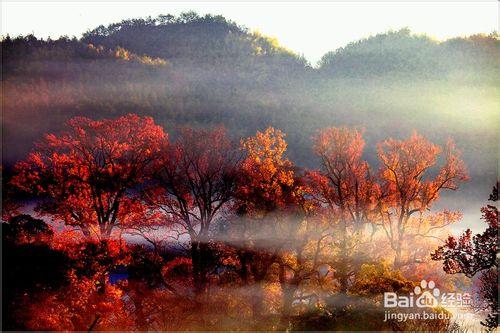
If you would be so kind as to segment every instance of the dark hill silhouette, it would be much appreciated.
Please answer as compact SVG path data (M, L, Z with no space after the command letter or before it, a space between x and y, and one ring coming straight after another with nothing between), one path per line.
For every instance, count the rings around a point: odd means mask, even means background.
M227 20L223 17L210 15L200 16L193 12L186 12L177 17L170 15L162 15L156 18L126 20L106 27L101 26L84 34L82 41L86 43L105 46L109 48L122 47L133 52L167 59L176 65L193 66L204 68L210 68L222 66L231 66L239 69L254 70L260 66L265 66L267 71L294 71L303 69L307 64L305 59L278 45L277 41L255 33L251 33L247 29Z

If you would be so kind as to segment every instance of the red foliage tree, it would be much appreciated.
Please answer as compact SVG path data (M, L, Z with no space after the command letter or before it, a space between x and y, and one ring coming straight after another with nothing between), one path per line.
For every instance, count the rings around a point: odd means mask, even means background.
M13 186L9 183L4 181L3 174L4 170L3 169L3 165L0 165L0 182L2 186L2 204L1 202L2 208L2 222L6 222L13 217L19 214L19 209L21 205L14 198L13 190Z
M404 246L410 241L408 238L411 227L420 219L414 219L414 215L424 213L439 197L440 192L446 189L453 190L458 189L460 183L468 179L467 171L458 151L453 142L449 141L444 151L439 147L415 132L406 140L388 139L378 145L378 153L382 166L380 172L380 176L382 184L382 195L380 201L380 223L395 254L394 267L399 268L404 264L402 256ZM435 219L441 224L432 226L433 229L439 228L451 223L454 219ZM436 167L440 156L444 163L438 168L436 176L432 176L432 169Z
M180 234L187 234L190 238L194 286L197 294L202 294L206 286L206 276L209 263L209 232L214 219L223 212L234 195L237 175L239 168L240 153L227 137L224 128L212 130L196 130L185 128L178 139L162 151L156 164L154 174L155 184L146 191L147 200L164 213L164 220Z
M440 246L430 257L434 260L443 260L443 270L449 274L454 274L461 273L470 278L481 272L481 292L491 311L486 320L482 324L491 329L498 327L498 211L497 207L493 205L487 205L481 209L482 215L482 219L489 225L483 233L472 236L472 232L469 228L459 237L449 236L444 245ZM494 202L498 201L498 183L493 189L489 199Z
M20 162L15 167L17 173L11 182L17 187L30 193L42 196L45 200L40 201L36 209L43 215L47 215L56 220L63 220L67 225L78 226L87 237L94 235L98 238L109 238L114 228L118 226L125 228L129 225L146 222L150 213L145 205L137 198L131 194L132 190L146 179L153 161L159 153L162 141L166 136L161 127L155 125L152 118L144 118L131 114L114 120L93 120L81 117L74 118L67 123L67 130L57 135L53 134L46 135L45 140L37 144L37 150L31 153L26 161Z
M122 290L116 286L109 286L103 290L91 278L79 277L71 273L69 285L57 291L45 292L36 295L36 299L27 299L26 307L21 308L24 313L19 312L19 316L26 317L26 327L31 330L70 331L113 330L130 330L134 328L131 314L124 299Z
M339 250L339 255L334 265L335 269L335 275L338 276L341 292L347 292L348 282L354 272L352 265L355 248L360 241L360 236L366 223L368 223L376 205L380 190L370 170L368 163L361 159L365 143L360 131L344 127L340 128L331 127L320 131L314 138L314 151L321 159L321 170L308 173L313 195L323 209L333 227Z

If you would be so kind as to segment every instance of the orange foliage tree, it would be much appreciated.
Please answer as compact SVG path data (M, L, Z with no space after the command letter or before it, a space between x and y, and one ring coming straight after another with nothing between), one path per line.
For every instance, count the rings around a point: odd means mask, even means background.
M242 147L246 154L242 167L238 188L237 201L237 211L240 219L233 227L237 236L234 244L236 248L241 267L241 275L244 281L249 281L250 274L254 281L252 305L253 315L258 318L261 314L263 303L263 284L271 266L277 262L280 254L290 240L286 235L294 216L303 204L303 194L304 190L297 178L293 165L284 155L287 147L283 132L270 127L263 132L257 132L255 136L250 137L242 141Z
M242 148L246 153L246 157L242 164L242 174L238 188L238 193L241 200L241 205L245 205L245 210L255 216L259 215L262 216L279 208L287 206L294 202L294 198L295 194L293 190L294 178L293 164L284 156L288 145L284 139L284 133L279 130L269 127L263 132L257 132L255 136L246 139L242 141Z
M45 140L37 144L37 149L31 153L26 161L19 162L15 168L17 173L12 182L16 187L33 194L39 195L43 198L36 208L42 215L47 215L56 220L63 220L67 225L78 226L87 237L95 236L100 239L109 238L116 225L125 228L129 225L147 221L150 213L145 205L138 198L131 194L132 190L146 179L152 163L159 151L161 142L166 136L161 127L155 125L152 118L127 115L114 120L93 120L81 117L71 119L67 124L67 130L57 135L49 134L45 136Z
M460 153L450 139L444 151L439 147L415 132L406 140L388 139L378 145L378 153L381 163L380 177L382 185L382 194L380 198L379 212L380 224L395 254L394 267L399 268L404 265L402 255L405 246L415 234L415 226L425 220L424 214L438 198L440 193L445 189L454 190L458 189L460 183L469 179L464 163L460 158ZM458 220L458 214L446 213L436 218L428 218L427 221L429 225L417 231L418 235L422 237L428 236L430 231L444 227ZM438 166L438 158L442 158L442 164Z

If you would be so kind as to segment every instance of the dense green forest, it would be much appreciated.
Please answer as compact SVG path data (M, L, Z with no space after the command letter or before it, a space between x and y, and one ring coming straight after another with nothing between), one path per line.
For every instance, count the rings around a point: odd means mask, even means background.
M427 36L416 35L407 29L391 31L354 42L324 55L316 68L302 57L280 45L276 40L253 32L220 16L201 16L189 11L177 17L165 14L155 18L127 20L88 31L81 39L64 37L57 40L41 40L34 36L4 37L2 41L3 74L2 80L4 163L7 170L12 163L24 157L43 133L58 129L64 121L79 114L93 118L114 117L130 113L151 116L171 133L180 125L198 126L225 125L235 137L242 137L272 125L287 133L292 160L304 166L314 166L316 162L310 158L310 138L317 128L334 125L348 125L364 128L367 139L374 142L387 135L401 138L414 128L441 144L451 135L465 154L464 158L470 169L473 182L464 195L475 197L487 190L496 177L495 161L496 151L498 81L500 66L498 34L459 37L445 41L437 41ZM367 147L367 160L374 160L374 147Z

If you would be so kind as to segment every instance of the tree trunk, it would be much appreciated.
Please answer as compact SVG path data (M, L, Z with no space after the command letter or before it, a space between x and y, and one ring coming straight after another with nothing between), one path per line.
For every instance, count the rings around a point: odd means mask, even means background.
M243 282L244 285L248 285L249 280L249 276L248 263L249 256L247 252L243 250L239 250L238 253L238 257L240 261L240 265L241 267L238 273Z
M296 287L296 286L291 285L293 286L287 286L284 288L282 288L282 301L283 303L281 319L280 318L282 329L286 330L289 328L290 324L290 320L292 316L292 309Z
M192 240L191 245L191 254L193 274L194 291L196 295L202 295L206 290L206 283L207 285L205 262L204 262L206 255L207 244L206 244L199 240Z
M268 268L267 263L264 264L264 267L259 267L254 261L251 267L252 273L254 280L252 295L252 309L254 320L257 321L262 317L264 300L264 295L263 284Z
M294 298L295 293L298 288L299 282L294 275L289 281L286 276L286 271L285 266L281 263L279 271L279 279L282 292L282 313L280 321L281 327L284 331L288 328L291 316L292 316L292 309Z
M402 264L402 246L400 241L398 241L397 246L396 244L394 263L393 264L394 269L397 270L401 268Z
M254 320L258 323L262 316L263 310L263 300L264 294L263 292L262 281L256 281L253 286L252 297L252 311Z
M349 260L350 260L348 252L347 239L348 235L347 234L347 223L344 218L342 225L342 237L343 237L341 245L340 254L340 260L338 269L338 273L339 279L338 277L340 288L340 292L345 294L348 290L349 264Z
M94 320L89 327L87 331L89 332L93 331L94 327L96 326L100 319L100 315L96 315Z

